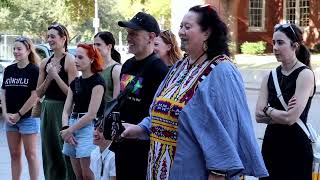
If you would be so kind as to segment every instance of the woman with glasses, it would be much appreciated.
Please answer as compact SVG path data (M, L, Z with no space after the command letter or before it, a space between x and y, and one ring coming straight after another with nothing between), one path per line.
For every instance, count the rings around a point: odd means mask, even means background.
M310 141L302 129L297 123L299 117L305 126L312 98L315 92L315 78L310 65L310 53L303 43L302 32L295 24L279 24L275 26L273 36L273 52L277 59L282 64L276 68L276 74L284 102L288 105L288 111L283 107L277 94L273 78L271 73L264 78L262 82L260 94L257 102L255 115L257 123L263 123L267 124L262 147L262 151L263 157L270 175L267 179L312 180L312 168L313 156L312 147Z
M159 36L155 39L155 48L154 50L160 57L168 67L172 67L176 62L182 58L182 53L179 47L174 34L169 30L165 30L165 31L160 32Z
M93 144L97 145L96 149L95 149L91 152L90 161L90 168L94 175L95 179L96 180L116 180L116 174L115 157L115 153L110 150L109 148L112 142L113 141L105 139L103 133L103 125L102 121L96 121L94 130L93 135Z
M66 98L69 84L77 75L77 71L74 62L74 56L69 53L67 47L69 39L69 35L67 29L62 25L58 23L54 23L48 27L47 35L47 39L51 49L54 51L53 55L49 58L44 59L41 63L39 77L37 87L37 93L40 98L44 98L41 111L41 129L42 151L44 175L46 180L55 179L75 179L69 159L64 156L61 151L62 151L63 142L59 136L59 132L62 126L61 121L62 111Z
M94 46L100 51L102 56L104 60L104 65L103 70L100 74L105 80L106 84L105 101L109 101L117 97L120 91L120 83L121 61L121 56L119 52L114 48L115 44L115 40L112 34L112 33L105 31L106 32L101 32L97 33L94 37Z
M104 100L105 82L98 72L102 71L103 67L103 60L98 50L91 44L77 44L75 63L78 71L82 71L82 75L71 82L69 87L66 101L64 107L62 117L62 124L63 126L60 133L63 140L64 140L63 153L70 157L73 169L78 180L93 180L94 178L93 174L89 167L90 163L90 157L91 151L95 149L95 146L92 141L93 137L93 120L102 116L103 116L104 107L105 105Z
M257 142L254 134L242 79L239 72L229 58L227 28L214 9L209 5L192 7L184 16L180 26L179 35L181 39L181 47L188 55L173 66L159 88L150 107L150 117L145 118L139 125L124 124L125 129L122 136L135 138L150 134L150 148L148 170L148 179L220 179L239 179L239 174L261 177L267 174Z
M16 62L5 69L3 78L1 99L2 105L2 114L6 124L7 139L11 158L11 164L12 180L20 180L22 171L22 161L21 157L22 153L22 143L24 146L25 153L28 163L30 180L39 180L39 161L37 155L37 135L40 129L40 124L39 119L31 116L31 110L37 99L36 89L39 72L38 64L40 60L39 56L36 54L34 46L31 40L28 38L22 36L15 39L13 52Z

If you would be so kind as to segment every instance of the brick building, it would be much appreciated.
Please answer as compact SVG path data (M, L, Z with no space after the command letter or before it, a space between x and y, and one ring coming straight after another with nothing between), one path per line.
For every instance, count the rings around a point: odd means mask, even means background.
M236 48L238 51L241 44L246 41L253 42L262 40L267 42L268 46L268 51L271 52L272 48L272 36L275 24L289 22L294 23L300 26L304 33L304 39L305 43L310 49L314 49L315 45L320 43L320 0L205 0L205 2L215 6L229 27L232 41L235 42Z

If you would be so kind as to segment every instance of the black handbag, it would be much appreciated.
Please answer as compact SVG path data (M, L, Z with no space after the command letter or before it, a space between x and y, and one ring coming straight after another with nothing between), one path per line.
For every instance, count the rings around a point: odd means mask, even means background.
M120 138L121 133L126 129L122 126L122 123L120 119L120 114L119 110L125 101L127 97L133 89L138 79L137 75L126 87L118 96L118 97L110 101L106 102L104 113L104 114L101 120L102 120L103 126L103 134L105 138L105 139L118 141Z

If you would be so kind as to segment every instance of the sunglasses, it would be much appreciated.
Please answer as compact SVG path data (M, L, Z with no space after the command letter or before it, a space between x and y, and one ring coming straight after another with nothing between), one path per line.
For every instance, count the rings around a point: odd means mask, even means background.
M53 29L57 30L63 34L64 35L66 35L66 32L64 28L58 23L55 23L51 25L48 27L48 30Z
M17 37L15 40L15 42L20 42L24 44L29 50L30 48L30 46L28 42L29 39L23 36L19 36L21 37Z
M290 23L285 23L287 24L276 24L274 27L274 32L282 29L291 28L289 29L293 32L295 40L298 41L298 37L296 33L292 27Z
M203 8L204 8L210 13L214 11L210 4L205 4L198 7Z

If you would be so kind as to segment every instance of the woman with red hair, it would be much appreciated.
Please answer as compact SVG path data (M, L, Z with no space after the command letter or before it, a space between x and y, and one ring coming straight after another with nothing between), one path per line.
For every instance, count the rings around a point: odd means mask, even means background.
M93 130L94 128L92 120L103 115L104 106L105 106L104 100L105 83L102 77L97 73L103 69L103 60L98 50L91 44L79 44L76 49L75 62L77 70L82 72L82 75L71 82L69 89L62 116L62 123L61 136L64 140L63 153L70 157L73 169L78 180L84 179L88 180L92 180L94 177L89 167L90 163L90 153L95 147L92 142L93 136Z

